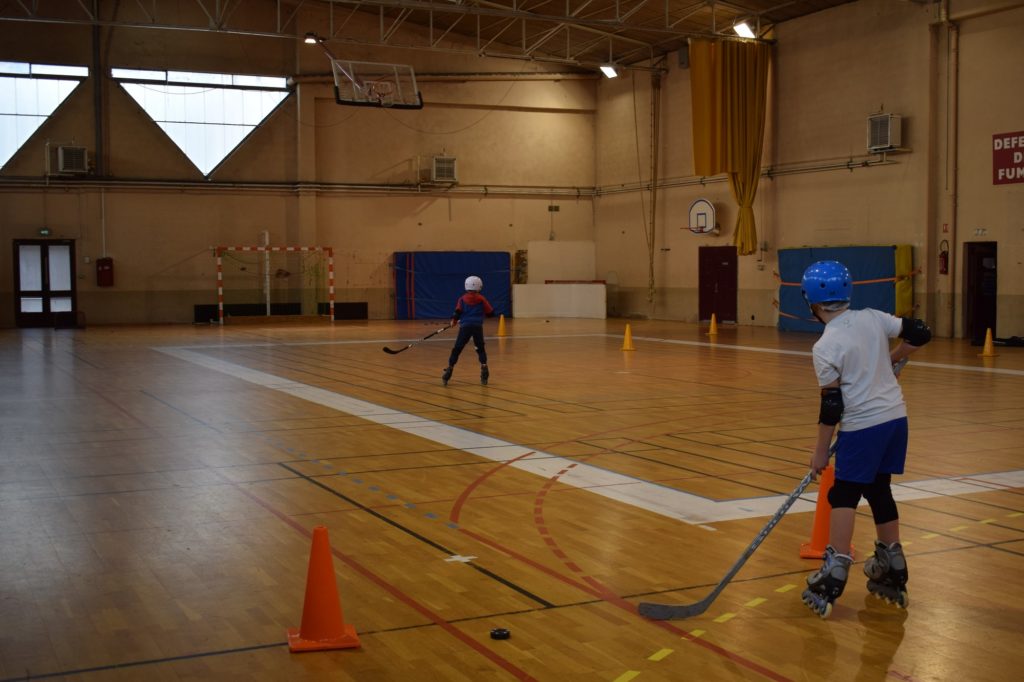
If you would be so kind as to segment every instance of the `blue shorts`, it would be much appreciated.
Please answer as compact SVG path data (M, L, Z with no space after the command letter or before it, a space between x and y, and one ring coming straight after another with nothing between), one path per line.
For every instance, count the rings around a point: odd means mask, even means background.
M850 432L840 431L837 437L835 460L835 478L839 480L862 483L872 483L878 474L903 474L908 440L908 420L904 417L871 427Z

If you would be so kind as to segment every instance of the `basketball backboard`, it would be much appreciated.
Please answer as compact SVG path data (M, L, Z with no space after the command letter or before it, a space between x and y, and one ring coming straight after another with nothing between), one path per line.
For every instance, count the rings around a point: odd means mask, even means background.
M331 58L331 62L335 83L335 95L337 104L360 106L389 107L399 109L420 109L424 106L417 86L414 70L410 65L363 62Z

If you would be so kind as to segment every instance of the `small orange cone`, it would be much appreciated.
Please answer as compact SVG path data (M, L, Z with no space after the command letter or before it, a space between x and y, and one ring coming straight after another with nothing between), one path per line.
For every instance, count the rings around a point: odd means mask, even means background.
M978 357L996 357L994 350L993 336L991 328L987 328L983 349L983 352Z
M819 489L810 542L801 544L799 557L810 559L822 559L829 540L831 506L828 500L828 494L834 484L834 467L830 465L821 471L819 479ZM853 549L852 544L850 555L853 556Z
M301 628L287 628L287 636L290 652L300 652L360 647L360 643L354 627L344 622L333 565L333 560L326 527L318 526L313 529L313 539L309 562Z
M713 313L711 317L710 326L707 335L712 336L716 336L718 333L716 315Z
M631 328L628 323L625 328L625 331L623 343L621 350L626 351L634 351L636 350L633 344L631 332Z
M505 321L503 313L499 318L497 334L498 337L503 337L507 336Z

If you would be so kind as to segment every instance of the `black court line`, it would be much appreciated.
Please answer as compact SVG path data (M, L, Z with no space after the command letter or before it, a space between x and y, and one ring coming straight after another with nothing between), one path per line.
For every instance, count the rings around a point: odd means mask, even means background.
M275 643L256 645L220 650L206 651L154 659L147 659L45 673L33 673L27 670L24 676L0 678L0 682L26 682L31 680L48 679L66 676L79 675L190 660L284 647L288 645L287 640ZM495 618L533 613L536 609L524 609L449 620L448 623L465 623L477 621L489 621ZM395 633L426 628L437 627L436 623L430 622L382 629L361 631L359 636L366 637L374 635ZM599 602L602 600L588 600L559 606L555 605L550 608L562 608Z
M297 476L354 506L402 532L450 556L458 554L445 546L413 530L323 483L298 471L287 464L280 463L279 466L291 472ZM501 576L471 561L466 565L528 598L546 608L552 608L554 604L530 592L524 588Z
M145 390L140 390L140 393L152 399L174 411L218 433L224 433L219 429L213 425L200 419L192 414L179 408L172 404Z
M149 665L153 665L194 659L275 648L288 645L286 641L277 643L257 645L221 650L194 653L155 659L149 659L119 663L47 673L32 673L27 670L25 675L0 679L0 682L17 682L27 680L35 680L116 670Z

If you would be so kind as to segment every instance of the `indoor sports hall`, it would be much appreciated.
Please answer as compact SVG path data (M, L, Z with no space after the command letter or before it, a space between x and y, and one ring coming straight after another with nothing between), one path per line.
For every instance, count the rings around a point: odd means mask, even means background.
M676 681L681 680L1017 680L1024 661L1024 333L1021 218L1024 213L1024 99L1012 67L1024 60L1024 6L1014 0L576 1L246 0L0 2L0 329L0 680ZM808 469L824 409L811 351L824 329L808 307L802 275L812 262L836 260L850 268L851 305L924 321L932 336L897 373L910 424L905 471L892 484L909 574L905 608L872 595L864 569L876 550L872 510L857 507L849 582L823 619L801 597L829 542L831 469L813 480ZM455 356L461 314L481 296L488 302L482 337Z

